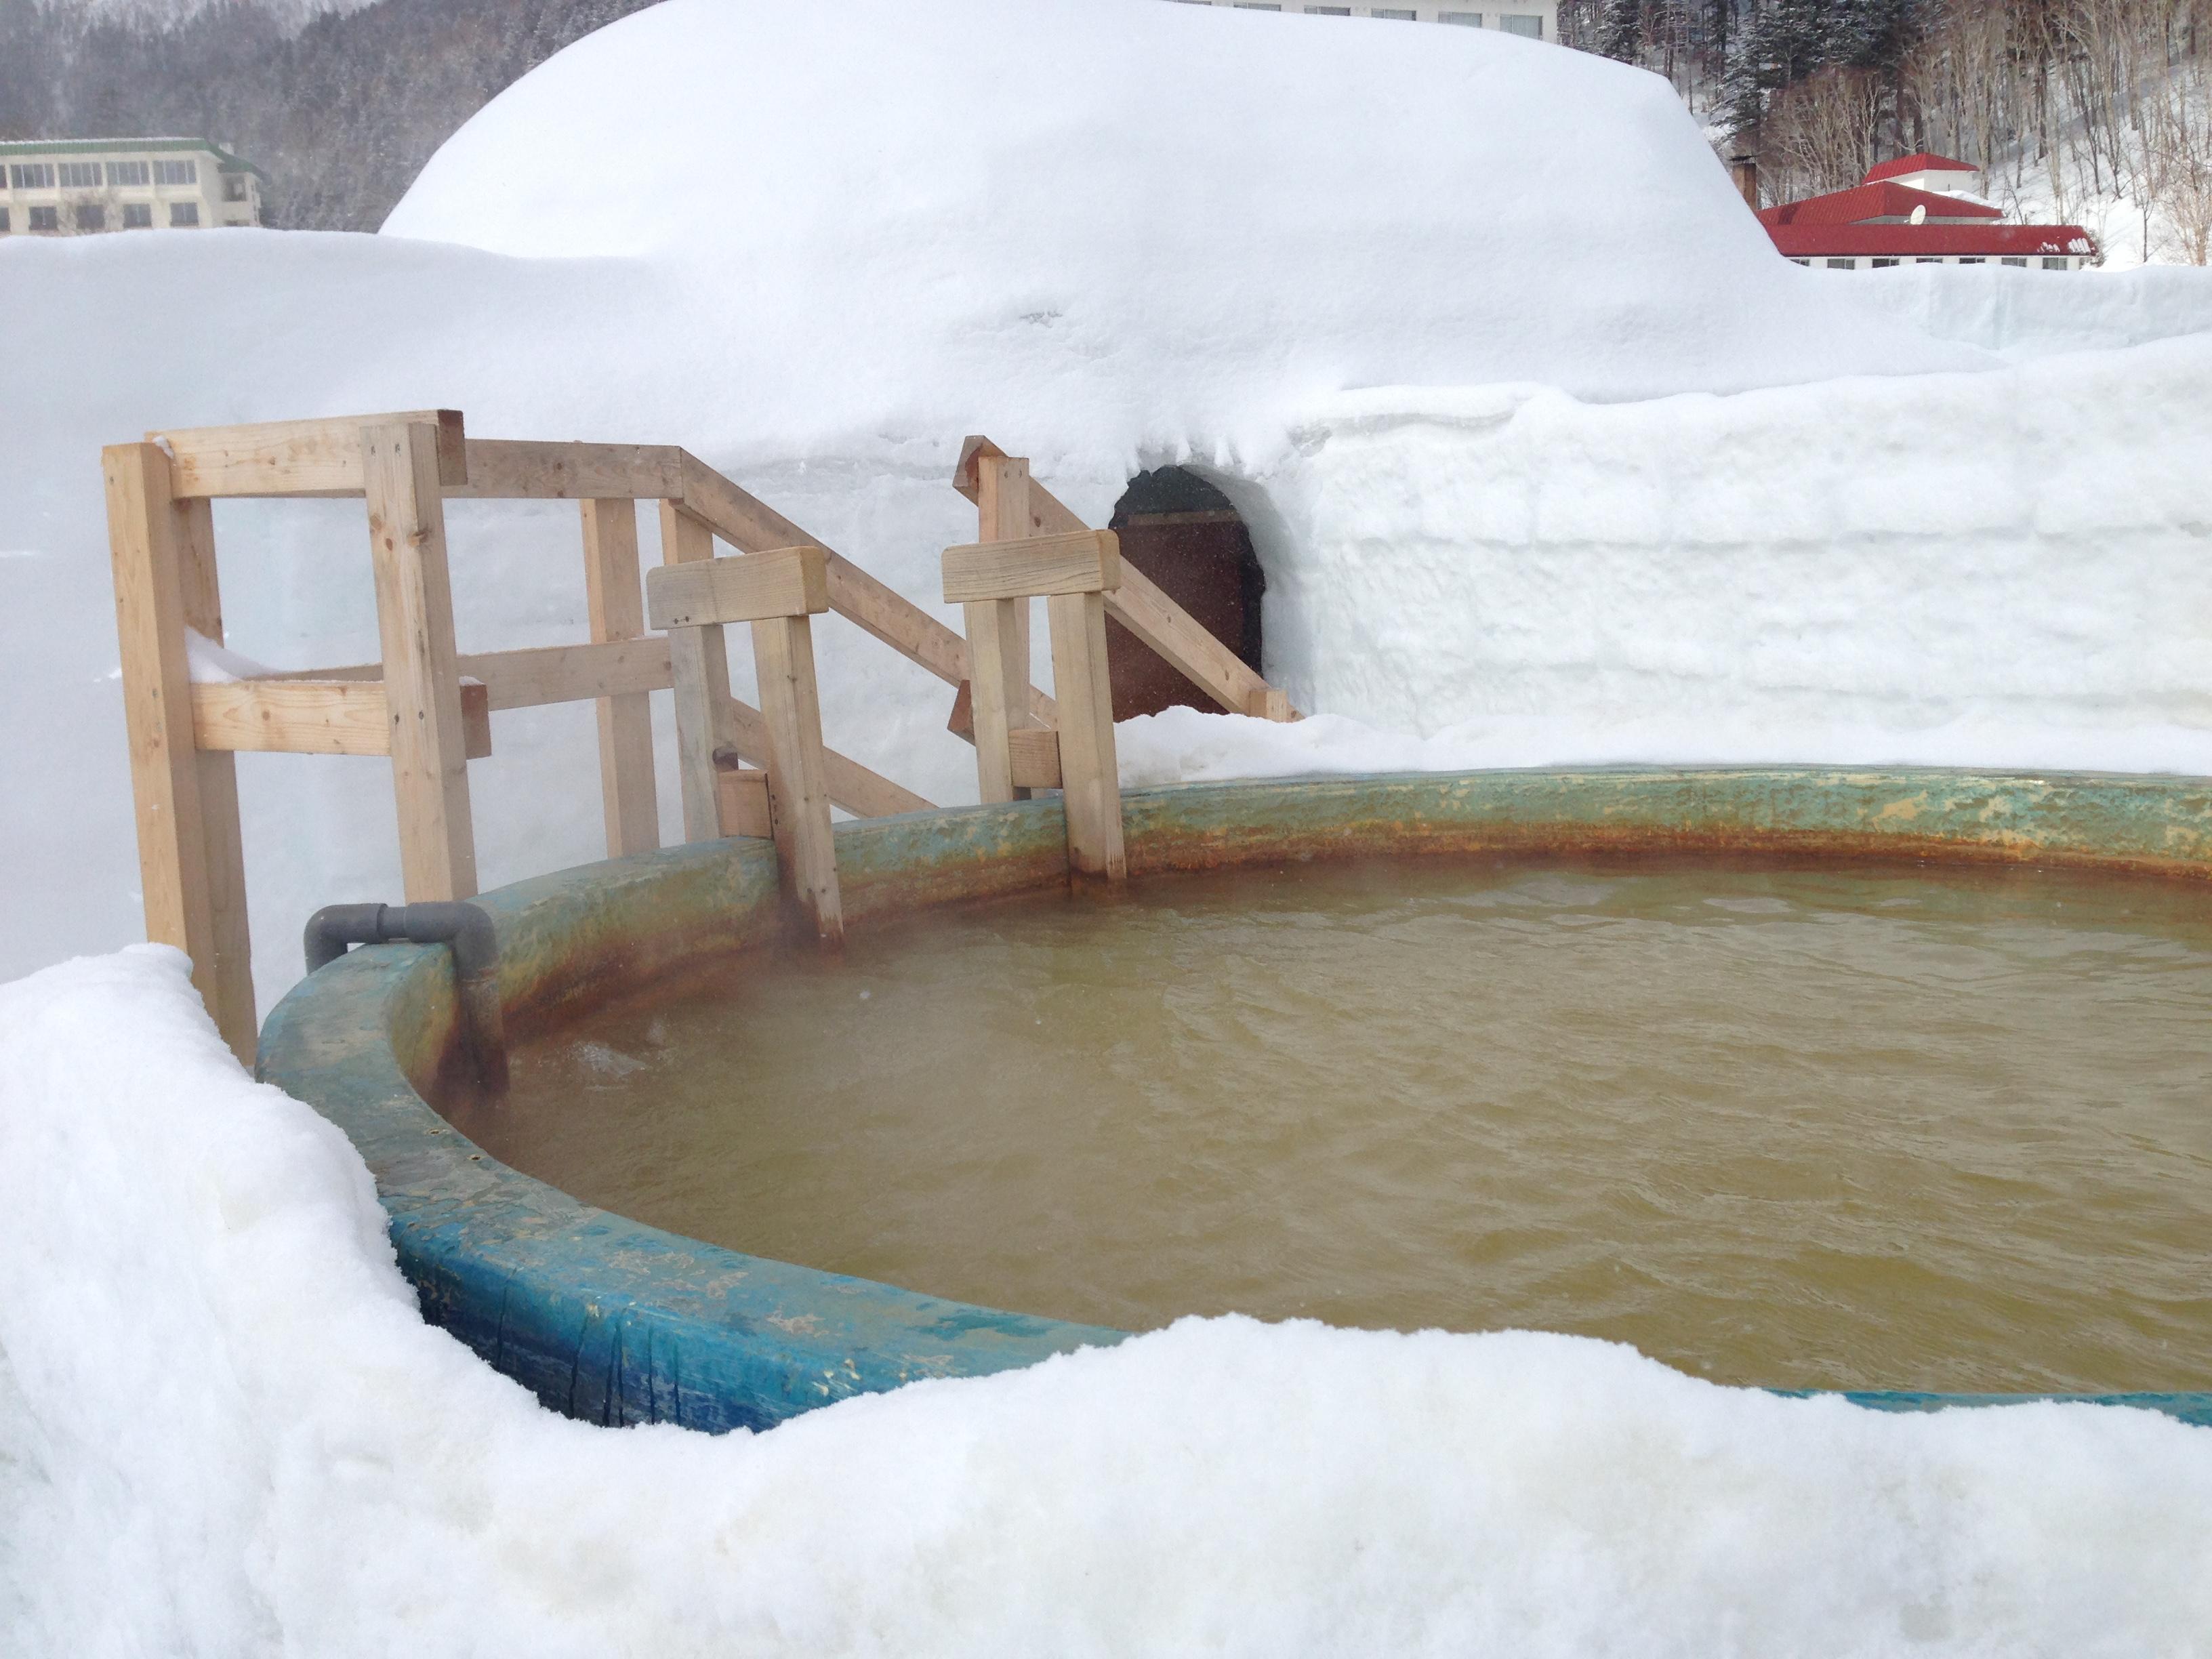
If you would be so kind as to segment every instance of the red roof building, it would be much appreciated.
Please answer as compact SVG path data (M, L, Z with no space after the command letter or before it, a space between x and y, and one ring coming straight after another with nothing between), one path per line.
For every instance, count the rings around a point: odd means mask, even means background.
M2001 210L1978 199L1981 170L1954 159L1922 152L1870 168L1858 186L1759 210L1757 216L1782 253L1797 264L1844 270L1887 267L1905 264L1995 264L2069 271L2099 257L2094 240L2079 226L2008 224Z

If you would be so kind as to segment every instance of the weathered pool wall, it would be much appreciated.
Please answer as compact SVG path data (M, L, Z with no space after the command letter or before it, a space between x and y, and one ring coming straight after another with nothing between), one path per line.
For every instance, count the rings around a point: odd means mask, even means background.
M444 948L392 945L362 948L305 981L273 1011L262 1032L259 1073L343 1127L374 1173L401 1267L416 1287L423 1312L556 1409L598 1423L669 1421L704 1429L762 1428L831 1401L929 1376L981 1375L1123 1334L982 1309L722 1249L599 1211L501 1164L457 1133L426 1101L456 1033L450 962ZM1802 768L1490 772L1182 787L1129 793L1124 805L1133 873L1376 855L1771 858L2059 866L2192 883L2212 875L2212 781L2105 775L1995 777L1938 770L1867 772ZM733 840L687 846L541 877L482 896L501 936L501 988L511 1033L548 1024L604 994L768 938L785 924L769 843ZM1064 826L1057 798L841 824L836 840L848 920L1064 884ZM2212 1424L2212 1393L2103 1397ZM1869 1406L1909 1410L1999 1401L1896 1391L1851 1394Z

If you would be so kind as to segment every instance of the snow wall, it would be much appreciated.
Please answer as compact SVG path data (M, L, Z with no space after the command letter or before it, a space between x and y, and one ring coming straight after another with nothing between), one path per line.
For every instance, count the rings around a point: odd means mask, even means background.
M2212 768L2203 722L2212 562L2205 557L2206 346L2212 291L2196 271L2078 279L1966 270L1860 285L1776 258L1687 116L1655 76L1512 36L1121 0L857 0L835 9L674 0L583 40L495 100L442 150L379 238L269 234L0 241L0 296L40 325L0 339L0 601L10 620L9 688L40 712L0 729L3 975L137 937L140 927L97 465L98 447L155 427L448 405L480 435L682 442L933 609L939 549L973 536L973 511L946 483L961 435L988 431L1096 523L1140 466L1189 464L1243 507L1268 571L1268 671L1326 720L1293 729L1171 716L1124 729L1131 776L1211 775L1356 765L1747 758ZM381 764L258 755L240 764L263 1003L296 975L298 923L319 903L397 893L396 840ZM368 659L376 641L356 503L222 504L226 617L237 650L289 667ZM482 876L494 884L599 854L592 710L578 705L501 715L494 758L472 766ZM556 504L456 503L448 515L465 650L581 638L582 587L574 513ZM940 802L973 798L970 752L944 733L945 687L836 621L818 629L830 741ZM2037 360L2039 346L2162 344ZM663 759L664 823L677 823L672 763Z

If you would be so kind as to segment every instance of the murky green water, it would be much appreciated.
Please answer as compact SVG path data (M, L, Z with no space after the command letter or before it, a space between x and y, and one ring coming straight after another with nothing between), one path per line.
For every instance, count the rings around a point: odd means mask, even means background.
M1370 1326L1535 1327L1620 1339L1695 1373L1779 1385L2099 1390L2212 1387L2212 904L2181 888L2049 878L1393 864L1139 881L1119 900L1025 899L855 931L844 957L755 956L611 1007L518 1056L511 1099L455 1118L494 1154L594 1204L729 1247L997 1306L1135 1329L1224 1310Z

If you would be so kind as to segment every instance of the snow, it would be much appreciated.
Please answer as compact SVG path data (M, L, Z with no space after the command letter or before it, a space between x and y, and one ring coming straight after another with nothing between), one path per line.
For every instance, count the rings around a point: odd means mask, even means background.
M0 976L140 936L97 448L156 428L453 405L478 435L681 442L939 615L938 554L975 526L946 481L963 434L986 430L1095 524L1140 466L1189 464L1237 502L1267 570L1268 669L1315 717L1289 726L1181 710L1120 730L1129 781L1638 759L1893 762L2212 772L2210 289L2203 273L1808 272L1777 257L1663 82L1492 31L1382 28L1151 0L672 0L580 42L493 101L436 158L380 237L266 234L0 240L1 366L0 483L0 603L14 718L0 723ZM167 952L138 949L54 967L0 992L0 1641L8 1652L1361 1651L2201 1653L2212 1623L2212 1437L2141 1413L2051 1407L1907 1419L1711 1387L1607 1345L1528 1334L1409 1337L1213 1321L1012 1375L845 1403L758 1438L590 1430L555 1419L421 1321L393 1266L367 1174L337 1132L229 1063ZM387 770L379 763L250 755L240 765L262 1006L295 977L301 921L323 902L400 896ZM377 634L358 502L222 503L226 647L193 650L196 678L371 660ZM587 860L602 847L591 708L503 713L471 781L486 884ZM447 512L464 651L583 638L576 517L562 504L454 503ZM973 799L972 755L944 732L948 689L839 622L817 629L830 742L940 802ZM679 823L666 699L656 699L664 825Z
M2056 1404L1907 1417L1710 1385L1610 1344L1531 1333L1410 1335L1211 1320L997 1377L921 1385L842 1403L760 1436L591 1428L555 1417L418 1317L385 1239L368 1175L334 1127L236 1070L189 991L181 957L143 946L59 966L0 990L0 1623L10 1653L468 1654L1353 1652L1547 1655L2201 1654L2212 1620L2212 1436L2142 1411Z

